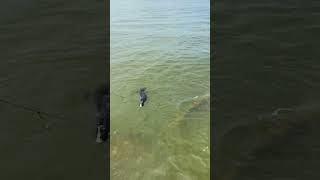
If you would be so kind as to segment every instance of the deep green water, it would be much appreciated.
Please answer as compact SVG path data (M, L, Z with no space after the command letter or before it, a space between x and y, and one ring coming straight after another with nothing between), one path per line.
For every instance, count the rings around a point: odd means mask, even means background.
M213 72L214 92L213 97L214 101L213 116L216 132L216 149L214 165L217 180L300 180L304 179L315 180L320 178L319 167L320 163L319 156L320 136L319 132L320 106L319 100L320 84L320 56L318 48L320 35L319 16L320 5L319 1L297 1L293 0L275 1L253 1L249 0L241 1L226 0L228 1L216 1L213 7L215 22L215 32L214 53ZM284 109L276 111L281 108L289 108L290 111Z
M303 1L288 0L282 1L230 1L216 2L213 7L215 23L213 77L214 121L217 137L216 161L210 166L216 169L218 179L228 180L285 179L299 180L304 179L319 180L319 130L320 55L318 50L319 32L319 13L320 5L317 0ZM34 106L44 111L65 115L65 119L41 118L35 114L0 103L0 179L53 179L106 179L104 148L94 143L94 113L93 104L82 96L88 92L93 92L95 88L105 81L106 54L105 7L102 1L76 0L67 1L33 0L29 1L5 0L1 2L0 33L1 58L0 63L0 97L15 103ZM208 169L208 151L201 148L208 146L208 84L209 78L208 39L208 6L197 2L150 2L132 0L130 4L122 5L116 3L114 25L112 40L112 102L112 127L116 130L112 137L112 167L111 171L113 179L197 179L207 179ZM139 109L136 91L142 86L147 87L150 99L143 109ZM277 108L289 108L293 110L271 117Z
M202 180L209 179L210 157L209 131L210 113L209 109L210 65L210 37L209 0L200 0L172 1L168 0L160 1L134 0L117 1L113 0L111 4L111 76L110 80L111 90L111 180L150 180L159 179L174 180L183 179ZM144 107L139 109L138 90L146 86L148 99Z
M107 19L104 1L74 0L68 1L52 0L32 0L28 1L14 0L3 0L0 7L1 14L0 21L0 98L13 103L35 108L42 111L64 117L60 119L46 116L39 117L36 112L31 112L6 103L0 102L0 179L5 180L34 179L32 180L83 179L105 180L107 175L106 170L106 155L104 146L95 144L95 112L94 105L89 96L101 83L107 82L106 72L107 66L106 23Z

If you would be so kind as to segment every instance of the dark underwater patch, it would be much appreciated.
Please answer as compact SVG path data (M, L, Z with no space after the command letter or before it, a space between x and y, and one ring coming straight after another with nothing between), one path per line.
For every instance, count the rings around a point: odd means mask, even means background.
M107 84L104 84L99 87L96 90L94 94L96 109L96 128L97 126L96 133L97 137L99 133L98 131L100 131L100 138L102 141L106 141L108 139L110 130L110 103L109 105L110 100L110 96L109 87Z

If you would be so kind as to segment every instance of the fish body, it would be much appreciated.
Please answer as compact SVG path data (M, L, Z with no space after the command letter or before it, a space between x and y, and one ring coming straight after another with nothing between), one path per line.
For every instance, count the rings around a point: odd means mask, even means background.
M147 96L145 90L147 89L145 88L141 88L139 92L139 100L140 104L139 105L140 107L144 106L144 104L147 100Z

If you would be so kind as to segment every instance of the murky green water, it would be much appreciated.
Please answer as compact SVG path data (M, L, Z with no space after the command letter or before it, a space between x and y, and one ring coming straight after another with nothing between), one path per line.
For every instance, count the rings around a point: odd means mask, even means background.
M0 70L0 99L9 101L13 103L35 108L40 111L56 114L64 118L57 118L44 115L40 117L35 113L0 101L0 179L15 180L22 179L47 180L66 179L101 180L106 179L106 155L104 146L95 144L95 105L90 98L85 98L86 94L92 93L102 83L107 82L106 71L107 66L106 55L107 51L105 26L107 17L105 16L104 1L79 0L75 1L49 0L11 1L5 0L1 2L0 10L2 14L0 18L0 47L1 51Z
M320 164L319 157L320 151L319 130L320 106L319 102L320 82L320 66L318 44L320 26L318 22L320 5L319 1L312 0L305 3L293 0L275 1L253 1L249 0L239 1L228 0L223 2L218 0L212 10L215 12L216 26L215 25L216 39L214 48L216 52L212 71L214 75L213 79L214 85L214 108L213 117L216 127L217 142L214 165L216 173L216 180L273 180L277 179L296 180L306 179L315 180L320 178L318 169Z
M209 179L210 158L209 129L209 97L210 73L209 37L209 0L168 1L127 0L119 2L114 0L111 5L111 100L111 180L139 180L166 179L170 180L185 179ZM147 87L148 100L143 108L139 108L138 90L143 87Z

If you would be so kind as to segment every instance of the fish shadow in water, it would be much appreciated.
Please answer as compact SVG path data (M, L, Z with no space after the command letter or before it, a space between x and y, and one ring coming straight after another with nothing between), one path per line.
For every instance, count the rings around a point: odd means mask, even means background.
M91 101L92 100L95 105L95 110L96 118L95 125L96 129L95 134L97 143L101 143L106 141L109 139L110 125L110 94L109 85L107 84L103 84L99 86L99 87L95 89L93 93L87 92L84 94L84 98L89 101Z

